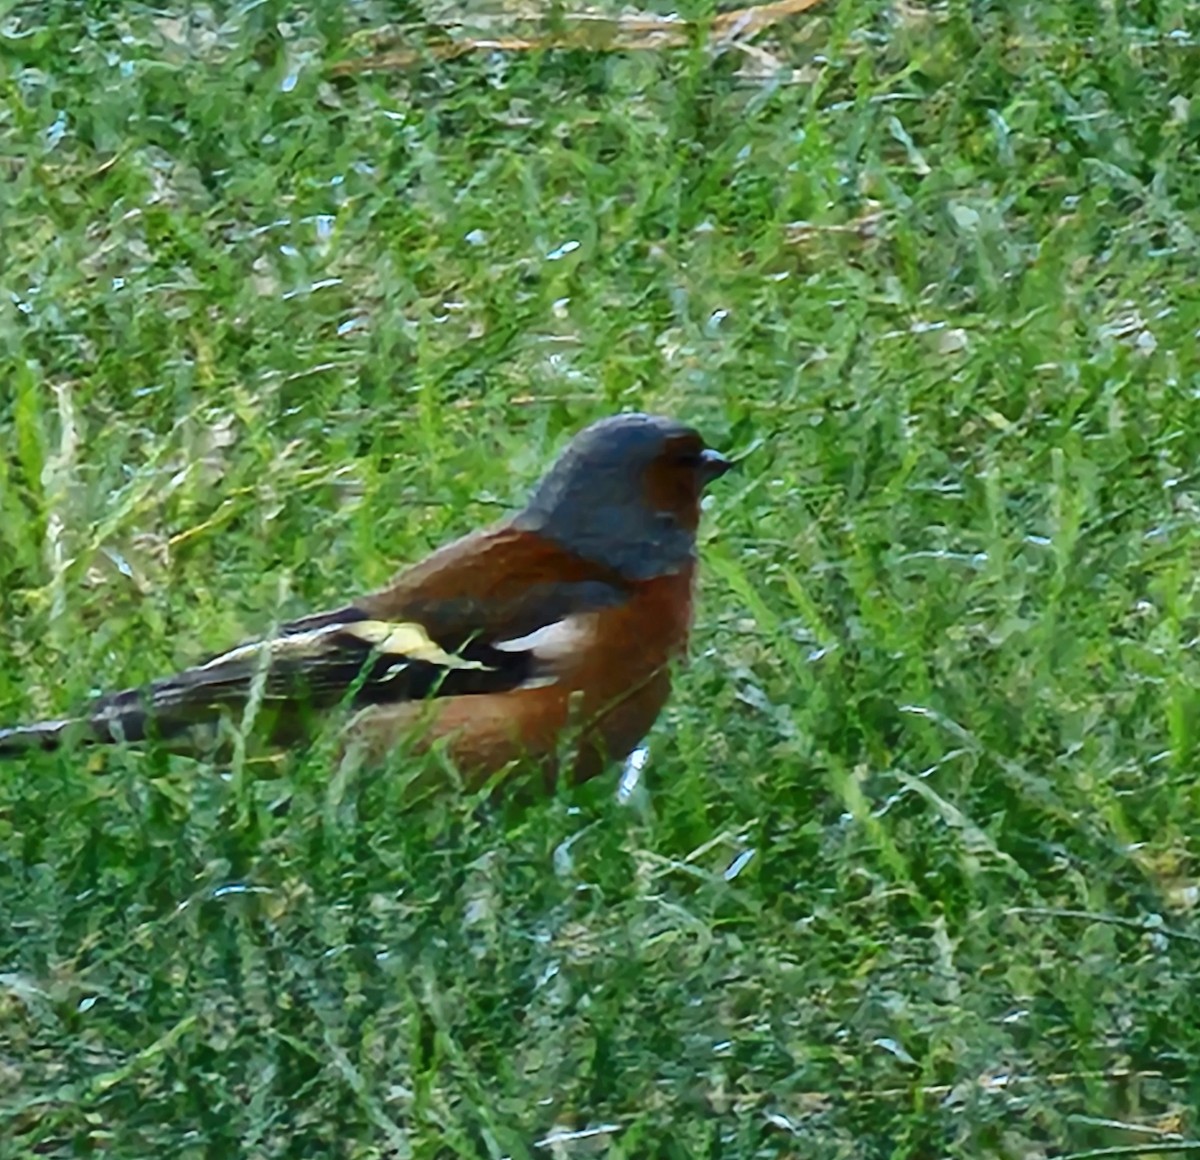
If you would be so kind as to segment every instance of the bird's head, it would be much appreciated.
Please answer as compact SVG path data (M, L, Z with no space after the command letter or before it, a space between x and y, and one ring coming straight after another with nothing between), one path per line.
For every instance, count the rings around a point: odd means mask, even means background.
M677 573L693 559L701 496L707 484L730 469L732 462L707 446L697 430L668 417L629 412L596 422L575 436L534 491L525 509L514 519L515 526L545 536L582 557L613 569L632 581Z

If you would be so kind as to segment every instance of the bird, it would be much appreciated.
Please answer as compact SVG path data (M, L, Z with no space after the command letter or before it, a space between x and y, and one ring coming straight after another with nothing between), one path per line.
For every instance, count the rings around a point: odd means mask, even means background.
M310 739L328 714L342 711L340 749L360 764L382 765L402 746L418 753L440 745L468 786L478 786L526 761L554 780L564 771L574 782L588 779L627 757L649 731L669 697L672 666L684 656L692 623L698 528L704 490L734 465L683 421L660 415L623 413L596 421L574 436L516 514L444 545L398 573L386 586L336 609L284 623L271 636L243 643L173 676L99 697L80 715L0 730L0 758L70 745L154 742L188 751L193 737L223 720L247 723L271 745L289 748Z

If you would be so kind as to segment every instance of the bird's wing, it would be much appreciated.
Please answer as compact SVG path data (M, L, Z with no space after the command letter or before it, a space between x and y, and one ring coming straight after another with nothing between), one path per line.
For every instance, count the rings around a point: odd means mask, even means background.
M523 636L554 623L625 603L631 596L630 586L619 575L573 554L539 536L503 524L450 543L398 575L387 587L356 600L355 607L376 618L416 620L444 647L452 649L471 639L493 640Z
M452 653L438 646L419 623L382 621L353 614L348 618L310 629L284 631L278 636L244 644L150 687L154 707L168 710L173 703L200 700L214 704L241 703L254 691L266 702L300 700L318 708L348 700L363 703L385 700L403 700L476 691L499 691L519 684L523 676L517 665L480 642Z
M427 596L411 602L407 619L381 619L353 605L284 624L275 636L242 644L168 678L100 697L83 716L0 731L0 757L36 748L53 749L71 737L100 743L176 737L255 702L272 721L271 733L283 736L304 732L288 716L342 706L355 708L440 697L504 692L553 683L561 660L578 640L580 622L589 612L612 603L618 596L603 585L585 583L546 587L508 605L508 616L498 618L495 605L487 604L488 616L471 616L486 607L474 597L458 596L439 602ZM414 614L423 612L447 647ZM471 626L490 618L494 623L471 632Z
M479 640L451 653L436 643L419 623L377 621L352 608L340 614L324 614L318 627L285 627L278 636L242 644L201 664L147 685L101 696L83 716L0 731L0 756L35 748L54 748L72 736L96 742L173 738L218 719L226 712L240 712L253 701L273 723L289 713L326 709L341 705L358 707L444 696L507 691L537 682L535 658L529 649L500 649Z

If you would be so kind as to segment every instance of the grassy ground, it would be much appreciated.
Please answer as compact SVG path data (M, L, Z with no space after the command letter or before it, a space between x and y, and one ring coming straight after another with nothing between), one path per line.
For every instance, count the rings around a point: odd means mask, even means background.
M692 420L747 467L718 486L707 520L695 656L653 737L643 791L618 804L614 777L523 809L446 797L404 810L394 777L332 788L316 754L252 775L146 754L40 756L0 767L0 1157L1066 1157L1183 1153L1200 1133L1200 473L1200 15L1191 1L922 5L843 0L790 20L756 42L795 76L745 77L746 53L711 54L700 26L674 48L439 55L432 39L410 67L338 78L335 66L370 51L362 31L419 11L379 4L148 6L47 2L10 6L0 34L0 721L70 711L98 687L136 682L384 579L395 565L513 505L575 427L621 407L657 408Z

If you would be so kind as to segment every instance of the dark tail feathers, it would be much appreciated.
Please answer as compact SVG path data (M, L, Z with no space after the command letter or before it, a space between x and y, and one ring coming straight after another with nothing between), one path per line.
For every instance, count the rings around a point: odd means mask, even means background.
M71 744L110 744L125 741L133 742L145 740L148 715L140 705L132 705L118 709L110 704L103 712L90 716L81 716L0 729L0 758L13 757L32 751L52 751Z

